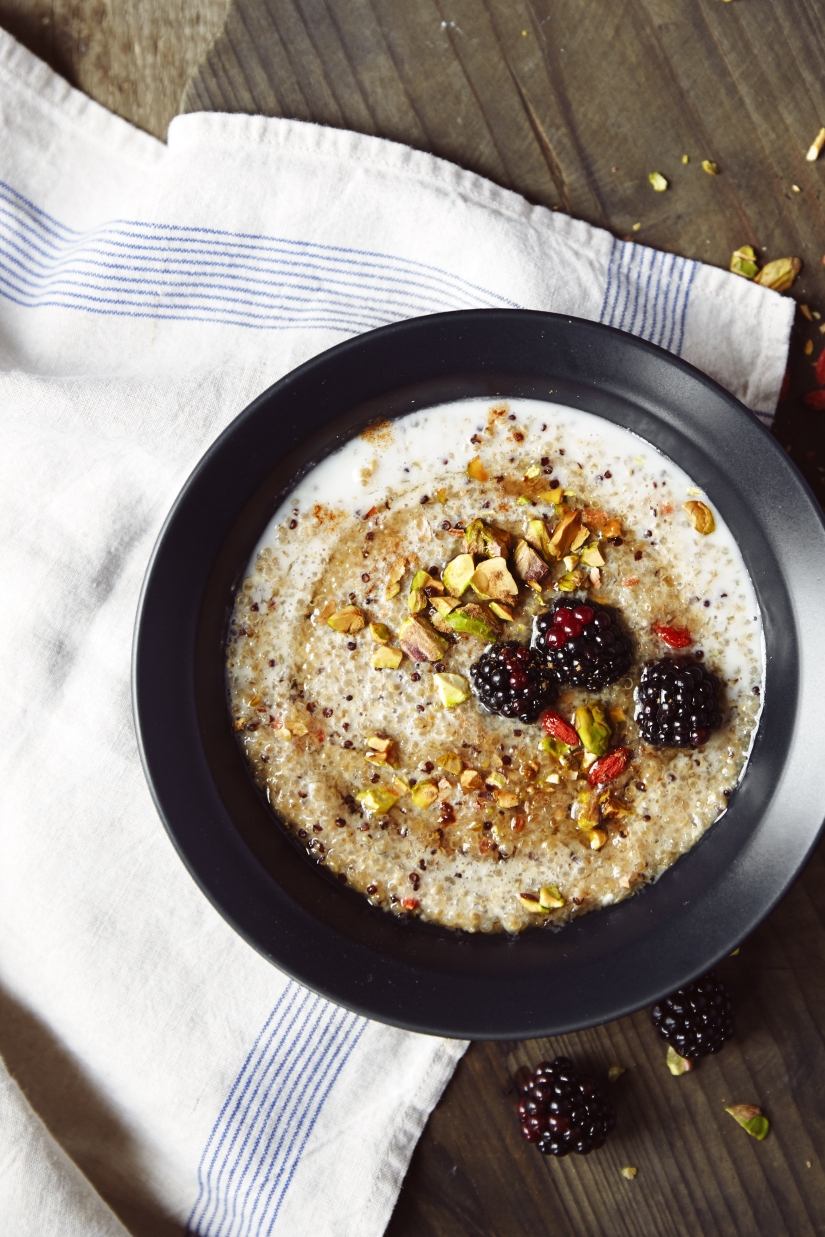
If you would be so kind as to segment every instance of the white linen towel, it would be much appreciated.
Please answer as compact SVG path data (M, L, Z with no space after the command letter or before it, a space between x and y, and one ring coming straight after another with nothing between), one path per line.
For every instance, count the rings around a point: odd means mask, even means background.
M0 1234L38 1234L160 1234L188 1228L203 1236L373 1237L386 1225L416 1140L465 1045L392 1030L340 1010L288 980L237 937L199 893L166 838L144 783L132 728L129 687L132 628L141 579L163 517L190 469L219 432L261 390L307 358L355 333L417 314L479 306L524 306L604 321L652 340L696 364L769 420L784 373L793 303L730 274L630 243L543 208L435 158L380 140L300 123L243 116L191 115L174 119L164 146L85 99L6 35L0 35L0 416L0 579L3 597L0 920L0 1049L44 1126L8 1076L0 1073Z

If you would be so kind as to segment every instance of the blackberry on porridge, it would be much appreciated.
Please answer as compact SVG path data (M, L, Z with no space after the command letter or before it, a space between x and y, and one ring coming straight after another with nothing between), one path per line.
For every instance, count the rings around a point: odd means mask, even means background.
M585 412L545 402L469 400L374 424L304 476L266 529L237 594L227 644L227 683L232 719L255 779L274 810L273 828L285 828L340 880L386 910L468 931L518 931L536 924L560 926L576 915L619 901L657 878L722 815L747 761L761 706L763 654L760 616L750 578L732 535L701 489L677 465L632 433Z

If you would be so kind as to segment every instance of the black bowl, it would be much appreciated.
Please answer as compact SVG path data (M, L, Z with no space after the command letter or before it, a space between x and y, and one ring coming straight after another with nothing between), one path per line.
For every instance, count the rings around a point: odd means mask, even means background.
M562 1033L617 1017L641 1007L706 970L747 936L790 886L818 838L825 804L825 761L821 757L825 685L825 538L821 511L803 479L758 420L711 379L663 350L612 328L550 314L490 309L416 318L363 335L318 356L266 391L231 424L195 468L165 523L149 567L139 608L134 653L134 704L141 754L158 810L185 864L217 909L261 953L304 984L357 1012L407 1028L457 1037L510 1038ZM767 651L764 711L750 762L725 816L655 884L613 908L591 913L556 932L531 929L518 937L461 933L417 921L403 922L373 907L315 865L276 822L252 780L230 724L225 691L223 641L234 590L265 524L298 477L373 419L467 397L550 398L627 426L681 465L707 493L736 536L760 599Z

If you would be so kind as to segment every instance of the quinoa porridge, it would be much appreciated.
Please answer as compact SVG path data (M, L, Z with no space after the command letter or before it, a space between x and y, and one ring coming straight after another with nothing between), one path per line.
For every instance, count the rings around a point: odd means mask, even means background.
M664 872L722 814L745 765L761 707L763 657L760 615L746 568L728 528L688 476L647 442L590 414L546 402L469 400L373 425L301 479L264 533L237 596L227 643L227 683L232 719L253 774L283 826L341 880L384 909L470 931L519 931L533 924L554 924L625 898Z

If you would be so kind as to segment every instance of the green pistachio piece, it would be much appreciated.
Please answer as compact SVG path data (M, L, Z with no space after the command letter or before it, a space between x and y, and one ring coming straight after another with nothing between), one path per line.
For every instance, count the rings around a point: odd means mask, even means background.
M500 602L496 601L489 601L489 610L498 618L504 621L509 622L513 621L515 616L511 607Z
M529 545L527 541L522 539L518 541L513 554L513 560L516 572L527 584L538 583L548 574L549 569L547 565L535 550Z
M521 904L524 908L531 913L538 914L544 914L548 913L547 909L542 906L539 899L539 896L533 893L520 893L518 897Z
M453 597L433 597L431 601L432 606L442 617L446 617L450 612L460 605L459 599Z
M403 659L404 654L401 650L383 646L374 651L371 658L371 665L376 669L397 669Z
M443 572L443 583L448 593L455 597L460 596L466 589L475 571L474 557L469 553L462 553L448 563Z
M491 771L485 778L486 785L491 785L497 788L502 789L506 786L507 780L505 775L500 771Z
M510 597L518 597L518 586L507 568L505 560L501 557L483 560L479 563L471 579L470 583L476 593L485 600L491 599L507 601Z
M435 783L429 780L425 780L416 784L411 790L410 795L415 805L420 808L429 808L438 798L438 789Z
M587 579L587 572L578 568L568 572L556 582L556 586L560 592L574 592L580 589Z
M671 1045L669 1045L666 1056L666 1064L671 1073L675 1076L680 1076L690 1071L694 1068L692 1060L680 1056Z
M408 608L411 614L417 614L429 606L429 599L423 590L411 590L408 596Z
M365 625L365 619L361 610L357 606L349 605L335 612L328 618L327 623L333 630L342 634L354 634L362 630Z
M755 251L752 246L744 245L732 253L729 270L747 279L753 279L758 272L758 268Z
M605 560L598 545L592 545L583 550L580 557L582 563L589 567L601 567L605 565Z
M540 464L535 463L529 467L524 474L524 480L534 479L540 476L541 472L541 468Z
M800 258L793 257L773 260L765 265L754 278L754 282L779 292L785 292L789 290L800 271L802 264Z
M539 893L539 900L542 907L547 910L562 908L565 904L565 900L560 893L556 886L550 886L548 887L542 887Z
M549 548L550 556L562 558L569 553L572 544L581 529L581 512L577 510L567 510L560 518L550 539Z
M435 632L427 620L417 614L403 621L399 629L398 639L402 648L413 661L420 662L426 661L433 662L440 660L449 647L449 642Z
M540 749L549 753L562 762L574 749L560 740L551 736L545 736L540 740L539 745Z
M462 675L448 673L435 673L432 677L442 704L448 708L457 706L469 699L471 694L469 683Z
M510 534L491 525L486 525L480 518L470 522L465 530L463 547L466 554L485 555L490 558L506 557L512 544L512 538Z
M461 773L464 767L464 763L460 755L455 752L447 752L438 757L437 764L447 772L457 776Z
M725 1111L729 1113L747 1132L760 1141L766 1137L770 1128L769 1119L765 1117L757 1106L744 1104L726 1107Z
M360 792L355 796L356 800L363 805L367 811L378 815L386 814L395 804L400 796L386 786L376 785Z
M410 586L410 591L422 590L431 590L435 593L440 594L444 592L444 584L439 580L433 577L427 572L423 570L417 570L414 574Z
M554 553L551 549L550 536L545 522L539 518L528 521L525 534L526 541L536 549L546 559L554 557ZM558 495L561 496L561 490Z
M500 625L484 607L474 603L469 604L454 610L446 616L446 621L453 630L463 633L472 635L489 643L494 642L500 633Z
M580 738L585 749L597 756L603 756L608 748L612 729L605 710L601 704L594 703L577 708L574 721L574 726Z
M649 181L654 191L663 192L668 188L668 182L664 176L658 172L653 172L648 175Z
M369 625L369 630L373 640L379 644L386 644L391 638L391 630L384 624L371 622Z

